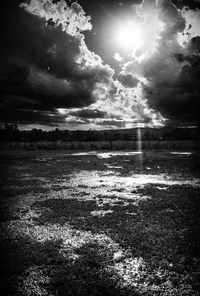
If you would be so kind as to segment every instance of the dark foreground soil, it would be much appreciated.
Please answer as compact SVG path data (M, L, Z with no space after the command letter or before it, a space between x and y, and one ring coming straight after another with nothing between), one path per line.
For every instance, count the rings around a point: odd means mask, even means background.
M196 296L200 294L200 156L194 153L179 154L167 152L156 152L137 154L124 152L96 153L23 152L1 154L1 214L0 219L1 235L1 295L22 296L50 295L55 296L78 295L123 295Z

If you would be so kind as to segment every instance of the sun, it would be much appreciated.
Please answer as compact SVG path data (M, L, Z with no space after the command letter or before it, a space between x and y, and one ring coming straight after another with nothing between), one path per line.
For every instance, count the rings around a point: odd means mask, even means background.
M121 47L130 50L135 50L142 46L142 45L144 42L143 37L143 33L140 27L136 24L132 22L128 22L126 23L118 26L116 32L116 40L119 46Z

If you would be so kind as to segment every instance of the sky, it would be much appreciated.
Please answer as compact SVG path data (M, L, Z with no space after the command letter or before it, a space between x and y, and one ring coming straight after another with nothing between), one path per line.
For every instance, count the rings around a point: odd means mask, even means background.
M24 1L16 0L8 0L2 5L0 13L1 30L0 93L0 122L18 122L21 128L30 129L34 128L51 129L87 130L92 129L101 130L139 127L186 126L197 126L200 122L200 0L176 0L79 0L75 1L35 0Z

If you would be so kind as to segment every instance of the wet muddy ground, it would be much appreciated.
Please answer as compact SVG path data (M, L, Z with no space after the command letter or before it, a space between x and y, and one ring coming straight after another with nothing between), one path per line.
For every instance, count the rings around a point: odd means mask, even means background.
M54 296L75 295L157 295L164 296L178 295L191 296L200 294L200 157L197 153L157 152L136 153L132 152L80 152L68 153L56 152L9 152L1 155L1 268L1 295L19 296L48 295Z

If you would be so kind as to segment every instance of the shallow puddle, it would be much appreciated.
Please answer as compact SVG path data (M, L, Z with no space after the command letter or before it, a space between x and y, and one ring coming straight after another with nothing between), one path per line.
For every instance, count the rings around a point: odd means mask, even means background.
M184 155L188 156L192 155L192 152L180 152L176 151L174 152L170 152L170 154L175 155Z
M94 156L94 155L101 159L105 159L118 156L128 156L142 154L144 153L141 151L119 151L103 152L91 151L87 151L89 152L79 152L75 153L67 154L67 156Z

